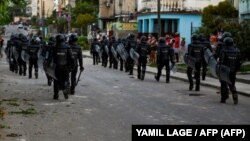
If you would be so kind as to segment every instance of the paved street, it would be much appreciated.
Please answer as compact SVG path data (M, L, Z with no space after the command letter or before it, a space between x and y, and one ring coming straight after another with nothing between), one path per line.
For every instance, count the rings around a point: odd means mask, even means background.
M220 97L216 93L217 89L201 87L201 92L192 92L188 91L188 83L172 79L170 84L163 83L164 77L161 82L157 82L153 79L153 75L147 74L144 81L137 80L135 76L133 78L124 72L92 65L92 60L88 58L84 58L84 62L85 70L77 88L75 96L71 96L69 100L64 100L62 93L60 93L59 101L52 100L53 94L53 88L46 85L46 79L44 73L39 72L39 79L28 79L27 77L19 76L8 71L8 67L4 59L1 60L0 67L0 83L1 87L0 91L1 107L5 108L7 114L1 124L10 127L0 129L0 139L4 141L20 140L25 141L50 141L59 140L63 141L74 140L99 141L127 141L131 140L131 125L136 124L250 124L250 108L249 97L239 95L239 105L234 105L231 96L228 100L226 104L219 103ZM16 112L32 108L34 114L25 113ZM18 137L6 137L14 135Z

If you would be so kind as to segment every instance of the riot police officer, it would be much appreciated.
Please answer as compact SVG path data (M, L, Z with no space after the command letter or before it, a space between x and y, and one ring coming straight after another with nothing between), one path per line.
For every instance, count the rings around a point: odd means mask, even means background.
M91 45L91 49L90 52L93 56L93 65L97 64L98 66L98 52L96 50L97 46L100 46L100 44L98 40L96 39L98 38L94 38L94 39Z
M30 57L29 58L29 77L31 80L32 76L32 71L34 65L35 73L35 77L37 80L38 76L38 52L40 48L40 44L38 40L37 41L36 37L33 37L31 40L30 44L27 49L27 53L28 53Z
M229 32L224 32L221 37L221 38L218 39L218 43L216 48L215 55L214 55L216 60L218 60L220 56L221 52L222 51L224 46L224 42L223 42L226 37L232 37L231 33Z
M175 64L174 59L174 52L173 48L172 48L168 45L166 45L165 40L164 38L160 38L158 42L157 49L157 67L158 71L156 76L155 77L155 78L158 82L160 79L161 73L164 66L166 67L166 83L169 83L170 79L170 67L169 62L170 60L173 66Z
M78 40L76 35L75 34L71 34L69 38L69 46L71 47L73 56L74 58L74 63L75 65L71 73L71 85L70 90L72 95L76 94L75 93L76 79L76 75L78 70L78 66L80 66L80 71L82 72L84 69L83 65L83 61L82 50L80 46L76 44L77 40Z
M117 49L118 42L117 42L115 37L113 36L112 35L109 47L111 53L110 54L110 68L114 67L112 68L117 69L118 69L118 61L116 49Z
M102 57L102 66L107 67L108 59L108 52L109 54L108 49L109 42L108 39L105 37L107 36L103 36L101 43Z
M137 45L137 40L136 42L135 36L134 34L130 34L127 40L126 49L129 54L130 54L130 50L133 49L135 49ZM127 70L129 73L129 75L133 75L133 72L134 62L133 58L129 55L128 59L127 60Z
M229 93L228 86L232 93L233 101L234 99L234 104L237 104L238 102L238 98L237 91L235 85L236 75L237 71L239 71L241 65L240 58L240 50L235 46L232 38L231 37L227 37L223 39L224 46L221 51L219 58L219 65L223 65L227 66L230 70L228 78L229 79L231 83L229 83L223 80L220 80L221 84L221 103L225 103L227 98L229 97L228 94Z
M189 84L189 88L190 92L193 88L193 79L192 75L193 69L195 69L194 72L195 73L196 85L195 90L198 91L200 90L200 71L202 63L202 58L204 57L203 48L200 44L199 42L198 35L194 34L193 36L192 34L192 40L191 44L188 45L188 50L187 55L188 55L193 58L195 59L192 61L196 61L193 63L195 64L194 68L193 68L189 66L187 68L187 74L190 85Z
M55 37L50 37L47 45L42 46L43 50L42 49L42 54L45 58L46 61L48 59L50 55L49 54L54 47L55 47L56 41ZM47 82L48 86L51 86L53 80L51 76L47 73L46 72Z
M146 70L147 58L147 57L150 53L150 48L148 44L147 45L147 41L146 36L142 36L140 40L140 42L137 46L136 51L139 55L139 58L137 68L138 75L137 78L143 80L144 80Z
M27 66L26 62L24 62L28 60L24 60L24 56L21 55L25 55L27 52L28 42L29 42L26 36L22 34L19 34L19 41L18 39L16 43L15 41L15 45L17 50L19 54L18 62L19 70L19 75L21 75L26 76Z
M204 35L205 34L200 34L199 36L199 40L200 44L203 48L203 50L208 49L212 52L212 48L209 41L208 41ZM204 57L202 57L202 80L205 80L207 71L208 69L207 68L208 64L206 62Z
M9 70L13 72L18 73L18 63L17 65L18 53L16 51L15 46L15 42L17 38L15 35L11 35L10 40L7 41L7 47L5 48L5 52L7 57L8 63L9 61Z
M65 39L63 35L60 34L56 36L56 44L54 49L53 47L53 51L52 55L54 62L56 65L55 71L55 75L56 79L54 81L54 99L58 99L59 97L58 92L59 94L59 90L63 90L63 92L65 99L68 99L68 95L70 90L69 87L69 74L72 68L74 68L73 62L74 62L72 51L69 46L68 47L65 43Z

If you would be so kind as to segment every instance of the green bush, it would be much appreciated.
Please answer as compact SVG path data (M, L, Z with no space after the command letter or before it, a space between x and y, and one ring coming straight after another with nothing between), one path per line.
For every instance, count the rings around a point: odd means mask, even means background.
M84 50L89 50L90 48L90 44L89 46L88 40L86 36L80 36L79 38L78 36L78 41L77 42L79 46L82 46L80 47Z

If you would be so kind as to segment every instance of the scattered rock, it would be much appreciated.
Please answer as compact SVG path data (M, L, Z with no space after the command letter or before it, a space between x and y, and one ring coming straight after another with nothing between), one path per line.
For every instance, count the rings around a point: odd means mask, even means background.
M5 136L10 137L18 137L23 136L21 134L11 133L12 134L8 134Z

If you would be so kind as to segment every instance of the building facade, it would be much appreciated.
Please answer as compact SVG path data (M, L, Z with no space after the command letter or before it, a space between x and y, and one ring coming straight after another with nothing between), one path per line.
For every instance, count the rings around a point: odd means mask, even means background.
M137 10L137 0L99 0L99 16L98 14L99 19L98 24L101 30L107 30L108 23L113 22L125 22L136 21L136 16L135 14Z
M54 9L54 0L37 0L37 16L40 18L44 18L42 17L46 18L51 16Z
M37 0L31 0L27 1L27 3L28 4L26 8L26 13L31 16L37 16L37 11L38 5L37 4Z
M202 12L203 8L209 5L215 5L224 0L161 0L160 3L160 24L158 24L157 9L157 1L155 0L138 0L138 12L139 12L137 17L138 25L138 33L141 35L145 35L152 34L156 36L158 36L157 28L158 30L159 25L161 25L161 31L160 36L164 36L167 34L171 35L172 34L176 34L174 33L178 32L180 36L185 38L187 43L191 43L191 34L197 29L201 26L202 14Z
M240 21L246 20L250 20L250 0L240 0L239 7L239 15Z

